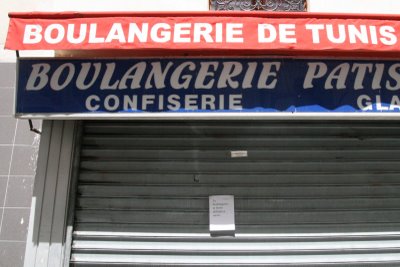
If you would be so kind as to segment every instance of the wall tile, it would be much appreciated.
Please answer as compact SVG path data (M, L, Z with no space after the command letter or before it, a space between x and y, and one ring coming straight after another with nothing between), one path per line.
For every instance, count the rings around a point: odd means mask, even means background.
M13 155L12 159L11 170L11 175L33 175L35 174L37 158L38 149L37 147L25 146L15 146Z
M25 251L26 243L24 242L1 242L0 240L0 266L3 267L22 267L24 262Z
M0 109L0 115L5 115L10 116L13 114L14 102L14 89L0 89L0 98L1 102Z
M2 227L0 234L0 241L26 241L27 233L28 229L30 209L26 208L22 209L10 208L5 208L4 211Z
M30 130L29 124L28 120L18 120L16 137L15 142L16 145L28 145L37 146L39 145L40 135L31 131ZM33 120L33 127L39 130L41 129L41 120Z
M6 207L25 207L29 208L31 204L32 193L33 189L34 178L29 176L22 177L20 176L11 176L9 180L7 194L5 204Z
M1 127L0 134L0 144L12 144L13 142L15 131L16 124L17 120L15 118L11 117L0 117L0 123ZM0 91L1 93L1 89Z
M2 207L4 206L5 196L7 184L7 178L9 177L5 176L0 176L0 207ZM1 221L1 217L0 219Z
M1 81L0 85L0 89L5 89L3 88L10 89L15 87L16 73L16 64L14 63L4 63L0 64L0 81Z
M11 157L12 147L11 145L3 146L0 145L0 157L1 155L0 162L0 175L7 175L9 174L9 170Z

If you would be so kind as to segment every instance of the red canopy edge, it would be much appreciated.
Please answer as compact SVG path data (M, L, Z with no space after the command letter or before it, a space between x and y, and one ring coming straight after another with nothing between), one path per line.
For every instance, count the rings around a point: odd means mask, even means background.
M150 49L136 49L132 50L110 49L96 49L94 50L71 50L59 52L57 57L65 57L70 58L72 54L74 57L81 58L93 57L96 58L135 58L182 57L195 58L199 57L203 58L230 57L244 57L248 58L255 57L265 57L272 58L276 57L283 58L327 59L326 58L342 60L352 58L362 60L380 59L393 60L400 59L400 53L396 52L365 53L365 51L319 51L295 50L267 50L262 52L255 50L194 50L190 50Z
M171 55L240 55L259 56L276 55L330 57L335 57L396 58L400 57L400 15L348 14L293 12L254 12L232 11L207 11L205 12L37 12L9 13L10 23L5 48L13 50L80 50L97 52L102 51L118 51L129 50L131 54L145 55L149 54L170 56ZM112 31L112 25L116 23L122 24L125 36L118 36L126 39L130 21L138 24L138 28L147 23L150 27L156 24L164 23L169 25L171 29L171 39L165 42L157 42L150 38L150 33L147 35L148 41L138 42L138 36L131 42L111 39L111 43L104 40L111 32L113 37L118 33ZM307 29L306 25L316 25L316 24L352 27L367 27L369 43L364 43L361 39L354 43L350 43L348 35L345 43L340 44L332 42L325 36L323 31ZM206 42L205 36L201 42L175 43L172 38L177 33L173 31L175 24L197 23L210 23L213 30L208 36L214 43ZM68 42L66 32L64 39L55 41L59 29L55 29L48 35L53 43L45 41L44 34L46 27L57 25L67 31L68 23L75 25L75 31L84 24L87 28L85 40L80 43L74 43ZM289 28L284 29L286 39L280 40L278 35L274 41L260 43L260 33L257 28L261 24L272 24L277 34L281 34L278 28L282 25L295 25L297 29ZM242 24L241 35L237 33L238 28L231 30L235 39L242 37L242 43L228 41L226 27L219 33L215 24L221 24L225 27L229 24ZM88 25L97 24L93 37L103 39L103 43L94 43L90 41ZM194 31L189 34L180 32L182 38L194 40ZM26 34L26 25L40 27L40 31L36 28ZM271 35L269 27L263 37L265 41ZM219 42L217 36L224 34L226 40ZM319 44L314 40L316 31L319 35ZM383 30L382 27L389 27L394 30ZM31 38L29 42L25 42L26 37ZM395 37L397 42L392 42ZM391 45L385 44L390 41Z
M70 11L68 12L11 12L7 15L11 18L38 19L57 19L80 18L90 18L113 17L172 17L170 16L179 17L252 17L275 18L295 18L338 19L363 19L386 20L400 20L400 14L369 14L347 13L331 13L309 12L280 12L246 11L194 11L186 12L180 11L173 12L167 11L153 12L147 12L143 11L139 12L82 12Z

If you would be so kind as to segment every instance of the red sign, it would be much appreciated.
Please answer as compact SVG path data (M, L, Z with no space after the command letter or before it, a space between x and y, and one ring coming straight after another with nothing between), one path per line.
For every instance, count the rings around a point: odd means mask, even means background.
M395 17L343 15L335 15L304 13L237 12L200 12L196 13L122 13L116 14L108 13L10 13L10 24L5 48L16 50L71 50L120 49L153 50L217 51L248 51L258 53L289 51L299 54L303 52L326 52L330 53L351 52L358 52L369 56L371 52L376 53L388 52L393 53L400 52L400 17Z

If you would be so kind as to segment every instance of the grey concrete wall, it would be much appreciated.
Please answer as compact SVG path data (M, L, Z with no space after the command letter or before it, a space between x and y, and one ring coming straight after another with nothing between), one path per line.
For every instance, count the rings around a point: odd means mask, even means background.
M32 194L40 136L30 131L29 130L29 124L27 120L18 120L13 117L13 108L16 64L9 62L0 62L0 267L16 267L23 266ZM40 121L34 121L34 126L40 128Z

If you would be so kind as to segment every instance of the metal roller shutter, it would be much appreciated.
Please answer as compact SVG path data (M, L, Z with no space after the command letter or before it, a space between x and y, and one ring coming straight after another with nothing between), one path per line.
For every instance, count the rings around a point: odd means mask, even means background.
M279 122L247 121L159 122L87 121L84 125L71 257L72 266L156 265L187 266L255 266L400 266L400 128L396 122L308 122L293 121ZM235 195L236 236L211 238L208 231L208 196L218 194ZM248 151L248 157L232 158L231 151Z

